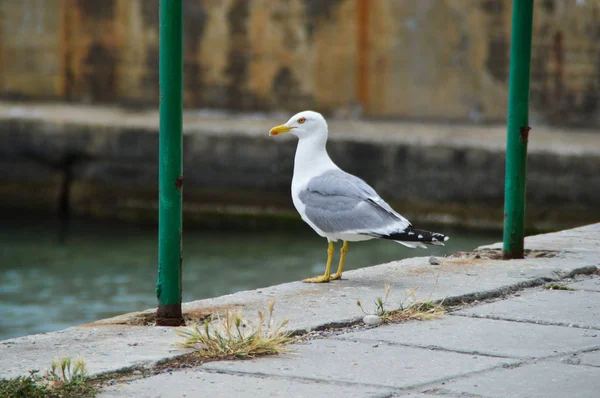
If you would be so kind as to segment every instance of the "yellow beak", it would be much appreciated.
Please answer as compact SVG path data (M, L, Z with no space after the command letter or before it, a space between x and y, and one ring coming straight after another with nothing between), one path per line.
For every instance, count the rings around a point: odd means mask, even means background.
M269 134L270 136L274 136L288 132L293 129L292 128L285 125L280 125L275 127L274 127L270 130Z

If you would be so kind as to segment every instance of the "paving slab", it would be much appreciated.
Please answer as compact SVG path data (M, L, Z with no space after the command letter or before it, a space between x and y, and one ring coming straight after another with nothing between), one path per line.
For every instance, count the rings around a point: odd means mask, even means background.
M562 359L563 364L564 363L578 365L584 365L589 366L600 367L600 351L593 351L591 352L577 353Z
M594 260L594 254L600 252L600 240L597 235L600 224L591 224L584 226L560 231L552 233L529 236L525 238L525 248L529 250L546 250L559 251L563 253L568 253L570 258L586 258ZM480 247L482 248L502 249L503 242L497 242L493 244ZM600 266L600 259L595 255L595 263Z
M464 354L417 348L382 345L374 346L375 344L335 340L315 340L291 346L296 352L287 355L247 361L236 361L214 362L202 366L202 368L223 372L298 378L343 383L355 383L396 388L412 387L482 370L516 363L516 360Z
M518 287L525 287L551 280L558 280L567 274L595 270L596 261L581 260L569 262L563 255L555 258L540 258L508 261L481 259L477 260L459 259L443 259L440 266L429 265L429 257L418 257L360 269L344 273L344 280L326 284L307 284L300 282L293 282L256 290L236 293L215 298L196 301L184 304L184 311L199 313L226 308L244 308L249 314L265 309L271 299L275 299L277 316L289 319L289 329L306 331L330 325L341 325L353 323L363 318L363 313L355 306L358 299L369 310L377 297L383 297L387 283L392 287L388 301L390 308L398 308L399 304L408 297L413 289L418 288L415 300L443 300L459 302L463 299L481 298L507 293ZM114 320L105 320L108 324Z
M501 369L474 375L461 379L436 385L443 392L472 394L489 398L523 397L532 398L572 397L583 398L595 398L599 396L600 386L600 369L589 367L563 364L558 362L542 362L537 364L525 365L510 369Z
M599 277L595 277L586 280L574 283L568 284L567 286L572 288L576 290L584 290L591 291L600 292L600 279Z
M428 257L419 257L355 270L344 274L344 280L329 284L311 285L296 282L209 299L186 303L184 308L190 311L199 311L224 305L244 306L250 310L262 310L272 298L276 298L278 311L285 315L290 314L290 328L308 330L330 325L354 322L363 316L356 312L355 301L359 300L367 305L383 295L385 285L389 284L392 288L388 302L393 306L406 298L411 290L418 287L416 299L438 300L452 298L460 300L460 298L481 299L489 295L510 292L513 287L524 287L543 281L557 280L578 273L589 273L600 267L600 241L597 237L600 230L600 223L560 232L528 237L524 240L528 248L553 251L556 256L552 258L544 257L505 261L501 260L445 258L439 266L430 266ZM501 242L492 246L501 248Z
M160 327L140 327L114 326L112 327L87 327L71 328L56 332L27 336L0 342L0 378L8 378L24 374L31 370L40 370L49 369L53 360L61 357L68 356L74 359L78 356L83 357L86 361L90 376L108 372L112 372L136 365L141 366L158 361L162 359L176 357L188 351L177 348L174 344L177 338L172 328Z
M421 393L403 392L401 393L394 394L390 397L393 398L407 397L416 398L441 398L442 396L440 394L436 393ZM443 397L443 398L464 398L464 395L462 396L458 394L452 394L447 392L443 394Z
M335 384L323 382L292 379L287 378L251 377L239 375L212 373L199 370L189 370L169 373L103 388L97 396L106 398L117 397L165 398L198 397L246 397L250 398L263 397L303 397L307 398L333 396L356 398L369 397L378 398L389 397L393 390L370 386Z
M528 322L572 326L600 329L600 293L584 291L569 291L554 290L538 292L462 310L455 313L463 315Z
M519 358L531 358L548 356L600 347L600 337L598 333L591 334L586 330L560 326L542 325L496 320L455 316L450 315L441 319L424 322L412 322L393 325L388 325L363 331L344 334L337 338L345 340L357 340L363 342L381 342L405 345L412 345L425 348L439 348L447 350L496 356Z
M586 365L591 366L600 367L600 351L597 351L593 352L585 353L577 355L581 358L580 364L582 365Z

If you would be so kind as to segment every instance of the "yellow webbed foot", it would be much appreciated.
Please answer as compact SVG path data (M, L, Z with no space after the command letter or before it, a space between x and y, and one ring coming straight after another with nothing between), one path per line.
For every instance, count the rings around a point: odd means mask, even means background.
M330 276L329 280L331 281L336 280L342 279L341 278L341 273L335 273L334 275Z
M326 283L330 281L330 275L323 275L321 276L314 277L310 278L307 278L302 281L305 283Z

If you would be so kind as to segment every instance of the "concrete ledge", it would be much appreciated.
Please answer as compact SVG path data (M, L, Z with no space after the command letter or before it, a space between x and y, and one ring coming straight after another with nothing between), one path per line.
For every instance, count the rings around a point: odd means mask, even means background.
M528 238L526 244L539 250L550 251L554 257L533 257L522 260L507 261L459 256L443 259L440 266L430 266L427 257L414 258L366 268L345 273L342 281L326 284L312 285L295 282L184 304L184 312L197 319L232 308L241 308L249 315L258 310L264 310L271 298L276 300L275 315L279 320L289 319L289 327L298 332L351 324L362 318L362 314L355 304L358 299L368 310L376 298L384 295L384 286L389 283L392 287L389 299L390 306L395 306L406 297L411 289L417 288L417 299L443 300L454 304L500 296L517 290L570 276L597 272L600 262L600 242L597 237L600 230L600 223L567 231ZM152 310L141 313L134 313L56 332L0 341L0 377L10 377L25 373L29 370L46 368L55 357L63 355L83 355L88 362L91 375L143 366L180 355L185 352L175 348L176 335L172 329L143 326L127 326L143 320L149 321ZM487 248L480 253L491 253Z
M157 135L158 117L156 112L128 112L115 108L66 105L19 105L0 103L0 192L2 205L55 210L61 191L68 189L69 206L75 214L120 218L134 221L155 220L157 193ZM415 222L427 221L461 226L497 228L501 225L503 209L505 127L338 120L331 120L329 152L341 167L365 179L401 212ZM184 158L186 225L204 223L208 214L255 214L298 218L288 197L296 143L283 137L274 139L266 135L270 127L287 119L289 115L234 115L187 111L185 117ZM595 182L600 166L600 134L593 131L571 131L533 126L530 138L527 227L544 230L579 225L600 219L596 198L600 196L600 186Z

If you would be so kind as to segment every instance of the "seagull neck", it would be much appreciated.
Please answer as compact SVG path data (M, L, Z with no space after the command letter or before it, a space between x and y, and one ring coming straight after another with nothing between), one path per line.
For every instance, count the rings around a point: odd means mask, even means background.
M314 174L315 171L323 171L337 168L337 167L330 158L326 150L326 145L327 137L314 136L312 137L306 137L299 140L296 152L294 166L294 176L301 176L307 173Z

